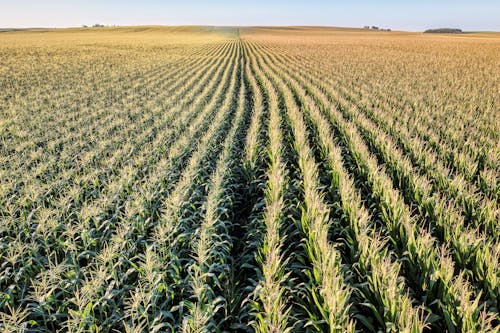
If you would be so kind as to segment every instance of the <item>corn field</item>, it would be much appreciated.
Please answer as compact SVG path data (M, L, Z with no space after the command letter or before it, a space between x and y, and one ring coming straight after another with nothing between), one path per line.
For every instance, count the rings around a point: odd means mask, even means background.
M491 332L500 332L500 35L482 33L454 36L325 28L128 27L0 32L0 329L7 332Z

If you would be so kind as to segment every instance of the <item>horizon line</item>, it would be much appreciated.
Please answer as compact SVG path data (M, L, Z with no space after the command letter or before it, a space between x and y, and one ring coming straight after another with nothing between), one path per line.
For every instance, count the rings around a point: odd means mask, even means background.
M157 24L131 25L117 25L105 24L101 27L95 27L92 25L83 24L78 26L62 26L50 27L46 26L14 27L0 27L0 31L13 31L43 29L49 30L64 29L74 29L97 28L105 28L148 27L218 27L227 28L231 27L236 28L247 28L270 27L276 28L283 27L326 28L349 29L354 29L387 32L386 30L389 29L394 32L407 32L416 33L434 29L445 29L449 28L454 29L459 29L461 28L447 27L433 27L422 30L410 30L394 29L378 26L378 29L371 29L374 25L366 26L371 28L351 26L316 25L276 25L272 24L260 25L218 25L196 24L183 24L179 25ZM464 33L499 33L500 30L463 30ZM97 25L101 23L93 23Z

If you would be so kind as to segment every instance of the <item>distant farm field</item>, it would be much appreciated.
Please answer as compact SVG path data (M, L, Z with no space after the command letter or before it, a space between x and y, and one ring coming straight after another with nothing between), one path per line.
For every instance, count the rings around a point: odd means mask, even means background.
M0 328L5 331L56 332L499 332L500 322L500 34L488 33L452 35L365 31L360 29L304 28L125 27L0 32Z

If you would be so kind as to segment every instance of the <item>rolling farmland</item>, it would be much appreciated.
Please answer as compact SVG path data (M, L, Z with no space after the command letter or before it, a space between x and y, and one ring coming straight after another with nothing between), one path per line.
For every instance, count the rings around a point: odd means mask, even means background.
M492 33L453 35L366 31L359 29L291 27L287 28L125 27L0 32L0 328L5 331L58 332L498 332L500 328L500 35Z

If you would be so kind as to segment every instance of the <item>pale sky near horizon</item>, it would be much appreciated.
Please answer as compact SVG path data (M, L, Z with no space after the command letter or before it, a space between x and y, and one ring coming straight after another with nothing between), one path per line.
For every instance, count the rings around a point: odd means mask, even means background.
M228 0L186 0L182 1L162 0L69 0L0 0L0 28L47 27L75 27L97 23L108 25L237 25L241 26L258 25L313 25L355 27L369 25L401 30L420 31L429 28L451 27L471 31L500 31L500 0L479 0L475 1L451 0L423 0L419 1L397 0L388 0L370 1L366 0L338 1L312 0L308 1L288 0L256 0L250 1Z

